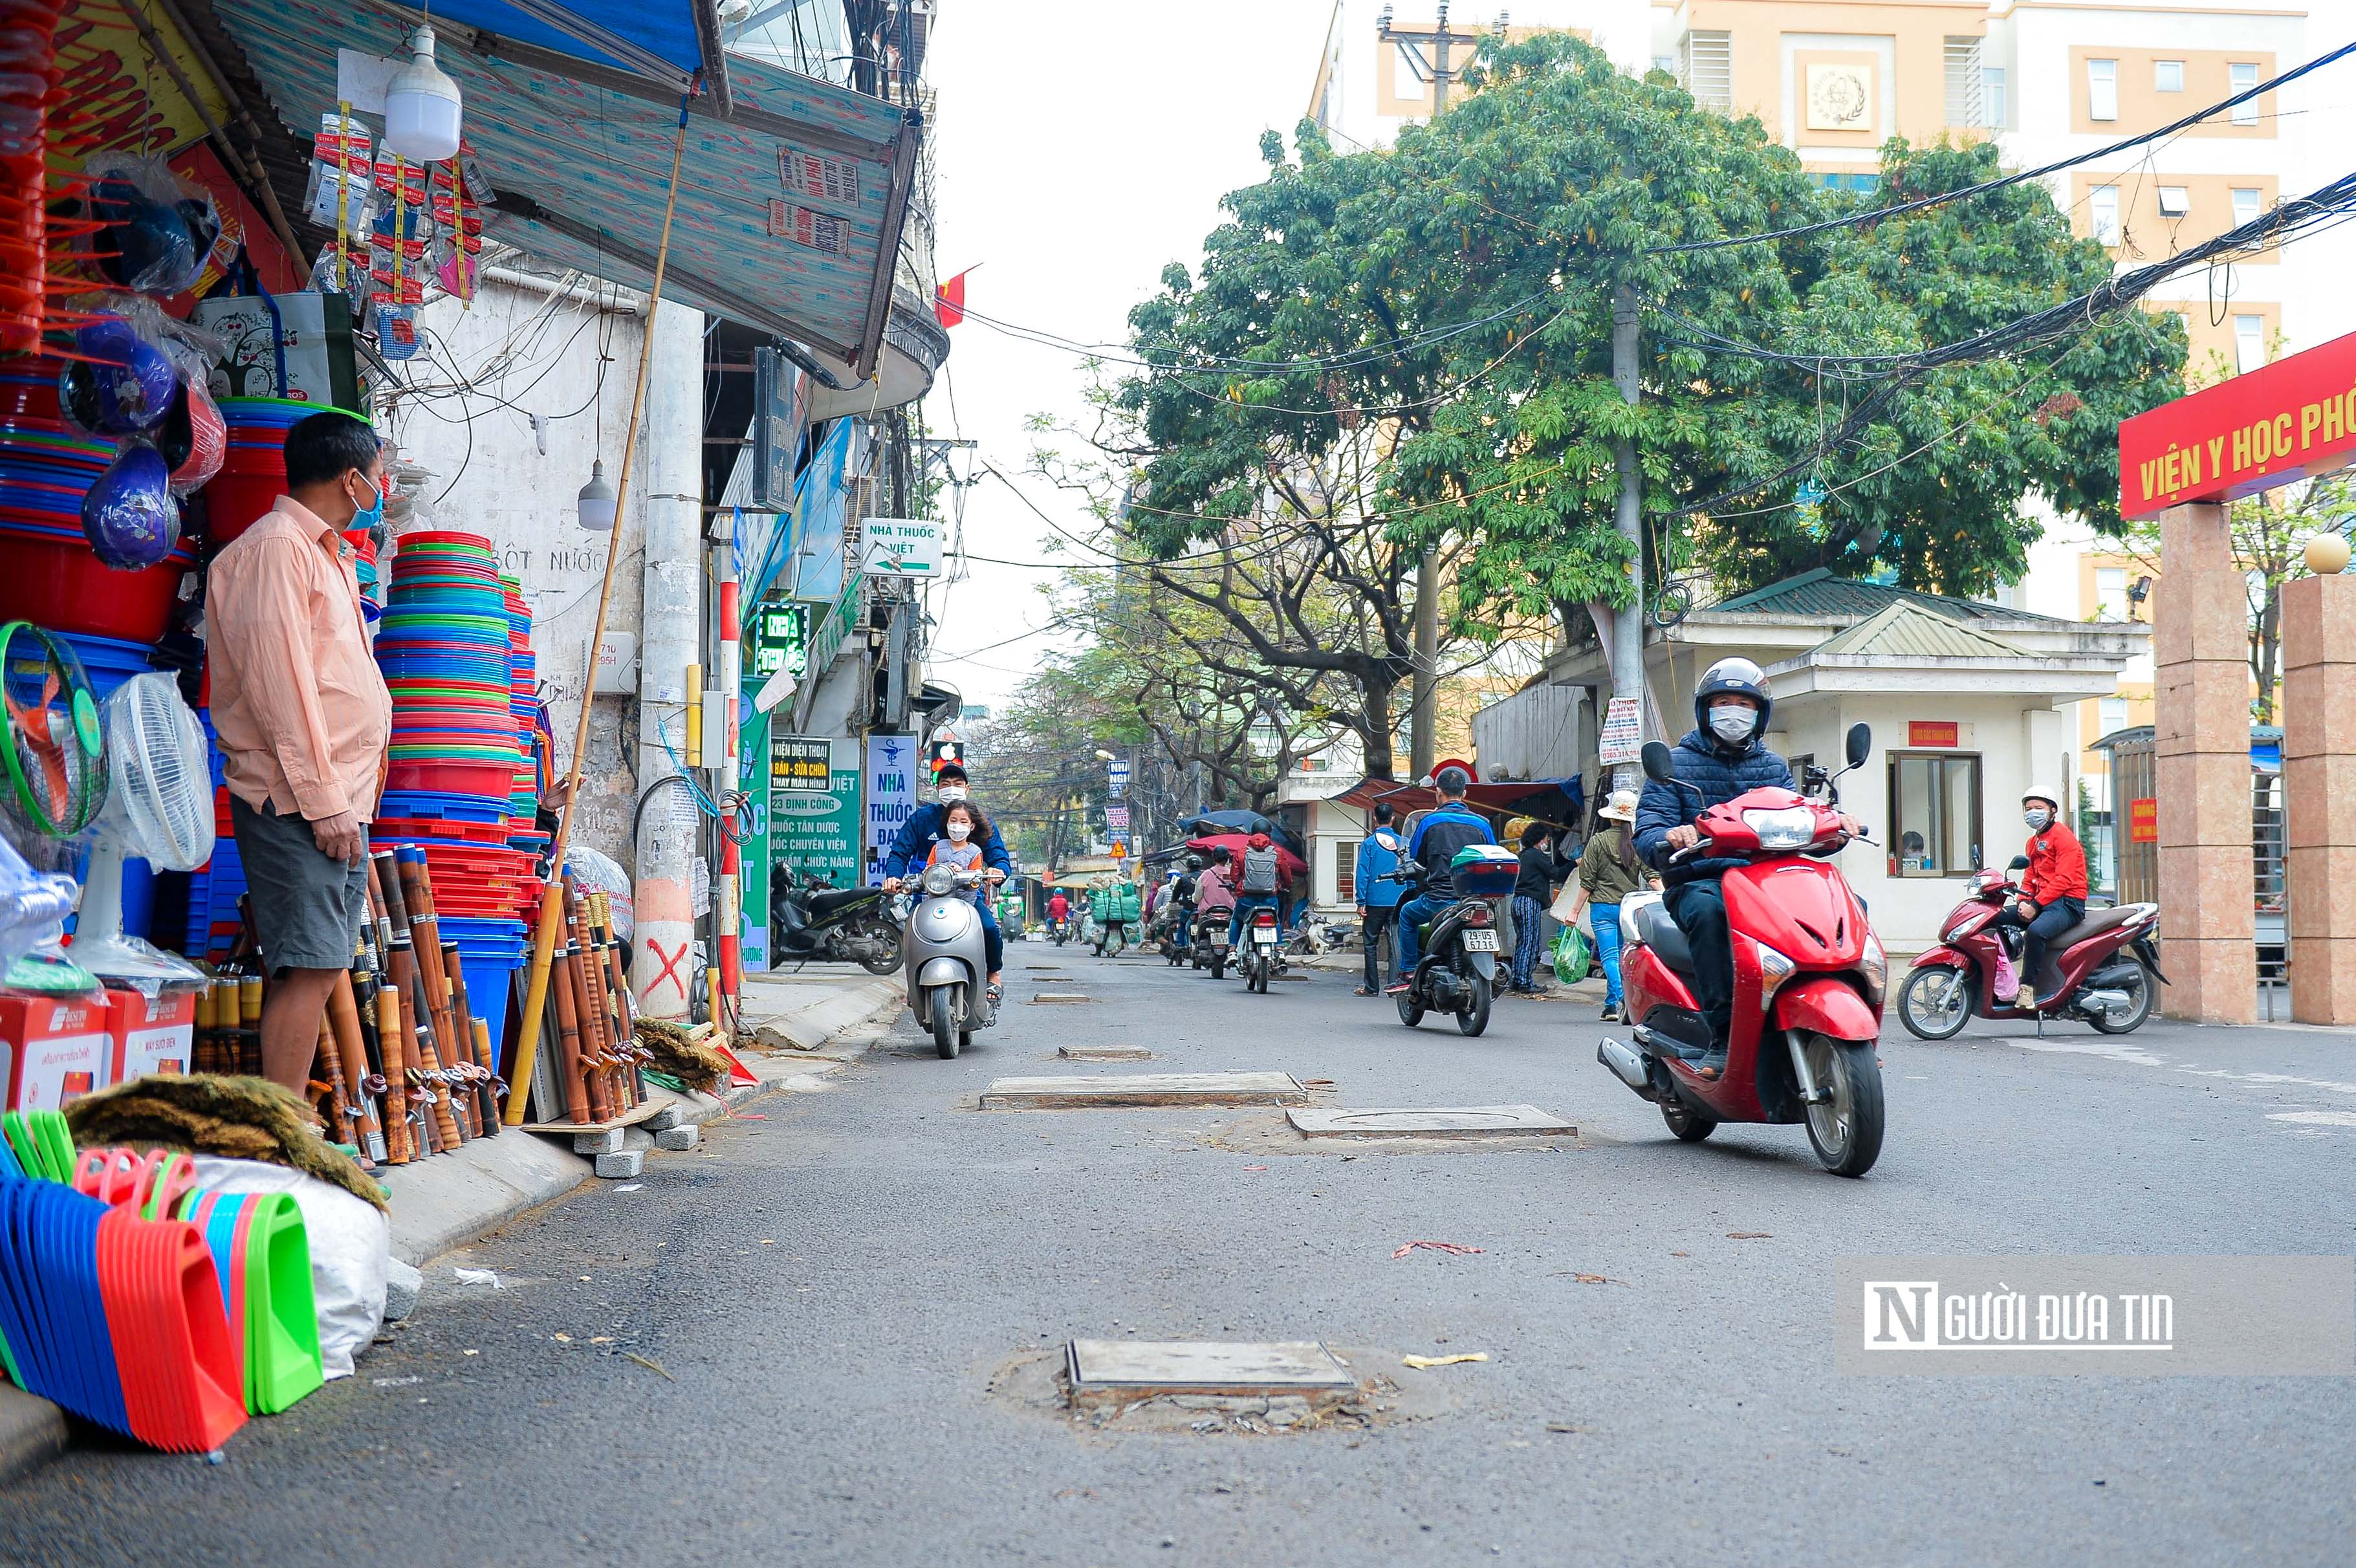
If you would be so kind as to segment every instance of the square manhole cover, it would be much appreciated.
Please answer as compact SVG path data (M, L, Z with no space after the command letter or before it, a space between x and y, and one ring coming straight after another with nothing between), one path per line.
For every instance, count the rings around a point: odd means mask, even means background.
M1033 998L1033 1004L1086 1004L1093 999L1085 994L1076 992L1054 992L1043 991L1035 994Z
M1357 1392L1355 1376L1323 1342L1146 1341L1075 1339L1068 1344L1067 1365L1073 1403L1123 1403L1164 1395L1258 1396L1299 1395L1315 1400L1346 1398Z
M1066 1045L1059 1048L1058 1055L1066 1060L1097 1061L1148 1061L1153 1059L1153 1053L1145 1048L1123 1045L1091 1046L1078 1045Z
M1324 1138L1533 1136L1576 1136L1576 1124L1529 1104L1483 1106L1430 1108L1298 1109L1288 1112L1288 1121L1306 1138Z
M1288 1073L1238 1072L1205 1073L1023 1077L994 1080L979 1098L981 1109L1293 1105L1310 1104L1309 1092Z

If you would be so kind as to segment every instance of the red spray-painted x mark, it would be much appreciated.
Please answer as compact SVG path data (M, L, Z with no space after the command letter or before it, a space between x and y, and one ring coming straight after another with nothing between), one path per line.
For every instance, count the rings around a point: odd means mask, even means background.
M659 964L659 972L646 989L650 993L668 982L678 987L683 997L687 993L686 983L678 976L677 967L687 955L691 944L683 940L671 955L666 959L658 942L649 937L646 944L649 953Z

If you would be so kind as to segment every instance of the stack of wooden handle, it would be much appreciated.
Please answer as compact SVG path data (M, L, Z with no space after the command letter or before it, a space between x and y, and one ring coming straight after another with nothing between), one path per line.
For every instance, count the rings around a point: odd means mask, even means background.
M635 1013L616 941L612 939L605 894L580 894L569 871L563 878L562 906L563 927L558 935L551 973L554 1046L564 1121L578 1126L594 1126L627 1114L647 1098L642 1068L651 1055L634 1038Z

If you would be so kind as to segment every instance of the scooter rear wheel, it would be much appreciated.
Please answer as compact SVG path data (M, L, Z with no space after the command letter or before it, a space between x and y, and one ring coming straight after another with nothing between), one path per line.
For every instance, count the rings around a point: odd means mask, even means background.
M1799 1037L1812 1073L1819 1086L1831 1090L1831 1100L1805 1107L1808 1139L1821 1165L1832 1174L1853 1178L1864 1175L1877 1160L1884 1132L1884 1102L1876 1044L1840 1041L1813 1031Z
M1935 1041L1948 1040L1961 1032L1972 1015L1971 979L1954 965L1934 965L1912 970L1901 987L1898 1010L1902 1025L1918 1039Z
M1491 982L1484 977L1474 974L1467 981L1467 998L1464 1005L1456 1014L1460 1032L1466 1037L1478 1037L1484 1031L1490 1019L1492 1002Z
M2087 1019L2098 1032L2112 1035L2122 1035L2132 1031L2147 1019L2153 1008L2156 994L2149 970L2139 958L2131 958L2137 974L2133 985L2133 1004L2127 1013L2114 1015L2099 1010L2089 1011Z
M954 993L958 987L943 986L936 988L928 994L929 1025L938 1056L943 1059L956 1059L962 1041L956 1028Z

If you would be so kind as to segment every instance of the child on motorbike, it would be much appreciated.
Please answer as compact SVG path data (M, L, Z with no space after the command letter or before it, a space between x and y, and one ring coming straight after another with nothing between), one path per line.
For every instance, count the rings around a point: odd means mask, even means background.
M961 871L969 871L984 864L984 847L991 841L992 830L985 816L970 800L957 800L948 807L943 822L944 837L933 845L925 864L926 868L943 863ZM990 999L993 1005L1001 999L1004 941L987 891L1003 878L1004 872L991 867L983 884L958 893L976 904L984 929Z

